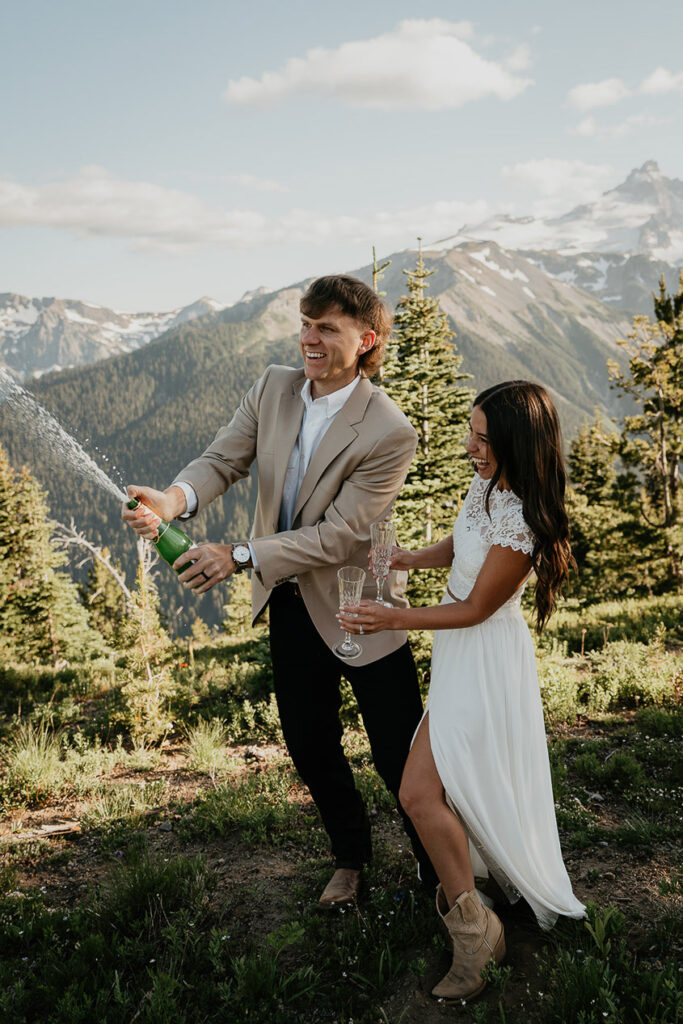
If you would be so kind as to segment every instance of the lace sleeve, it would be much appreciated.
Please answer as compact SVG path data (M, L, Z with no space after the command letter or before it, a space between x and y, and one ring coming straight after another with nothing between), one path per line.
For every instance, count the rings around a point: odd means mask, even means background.
M508 491L498 508L492 511L492 528L490 534L491 544L506 547L531 555L535 544L535 538L523 517L521 500L515 495Z

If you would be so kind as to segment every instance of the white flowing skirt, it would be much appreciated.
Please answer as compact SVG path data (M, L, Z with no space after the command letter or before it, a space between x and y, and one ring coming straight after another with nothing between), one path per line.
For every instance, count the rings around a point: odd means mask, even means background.
M533 910L541 927L550 929L560 914L580 919L586 909L575 897L563 861L557 829L545 729L532 639L520 610L504 607L483 623L469 628L436 631L432 659L432 677L425 713L429 712L429 734L435 764L450 803L468 833L476 876L491 874L512 901L523 895ZM452 602L448 594L442 603Z

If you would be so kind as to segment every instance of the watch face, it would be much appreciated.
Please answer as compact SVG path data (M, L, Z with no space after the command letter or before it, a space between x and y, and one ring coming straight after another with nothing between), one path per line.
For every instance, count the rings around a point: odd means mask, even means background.
M232 556L235 562L239 564L246 564L250 559L250 552L248 546L241 544L233 546Z

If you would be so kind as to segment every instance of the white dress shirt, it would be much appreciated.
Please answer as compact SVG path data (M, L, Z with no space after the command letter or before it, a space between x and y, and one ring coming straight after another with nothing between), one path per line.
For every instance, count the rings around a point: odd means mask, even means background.
M305 406L301 427L289 459L284 485L278 524L279 532L291 529L296 501L305 473L318 446L336 416L354 391L361 378L358 374L351 383L328 395L313 400L310 379L305 381L301 391L301 396ZM176 485L182 489L186 498L187 508L182 519L197 509L197 495L192 486L184 481L177 481ZM249 544L254 569L258 569L251 544Z

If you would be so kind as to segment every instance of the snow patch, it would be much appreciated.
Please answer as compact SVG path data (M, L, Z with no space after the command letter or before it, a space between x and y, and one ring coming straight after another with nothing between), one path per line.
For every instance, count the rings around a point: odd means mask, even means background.
M470 254L471 258L476 260L484 265L489 269L499 274L506 279L512 281L516 279L528 282L529 280L525 274L517 268L513 271L501 267L496 262L489 258L490 250L487 248L478 253L474 252Z
M77 323L96 325L98 321L84 317L71 308L65 308L63 314L64 317L70 321ZM89 307L93 309L97 307Z

